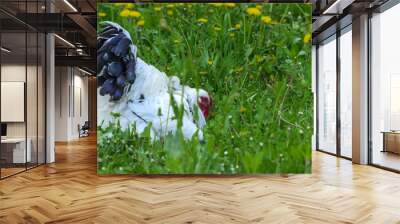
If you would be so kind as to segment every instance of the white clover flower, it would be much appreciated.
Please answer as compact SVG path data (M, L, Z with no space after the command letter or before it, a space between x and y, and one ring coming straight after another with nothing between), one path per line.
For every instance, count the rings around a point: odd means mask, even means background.
M260 142L259 145L262 146L264 145L263 142Z
M250 137L250 141L253 141L253 137Z
M228 153L228 151L224 151L224 155L227 155Z
M228 119L232 119L232 115L230 115L229 114Z

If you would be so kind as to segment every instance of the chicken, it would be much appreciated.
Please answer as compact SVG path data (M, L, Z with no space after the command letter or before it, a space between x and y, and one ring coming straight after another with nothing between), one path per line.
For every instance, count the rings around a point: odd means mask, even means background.
M142 133L146 127L151 126L150 133L152 140L160 139L170 133L175 134L180 128L185 139L191 139L196 133L199 140L203 140L203 134L202 130L206 124L206 120L212 103L209 95L205 90L192 88L185 85L181 85L179 78L175 76L169 77L155 67L148 64L136 56L136 47L133 43L129 33L117 24L110 22L105 22L103 31L99 33L97 41L98 43L98 83L98 123L101 125L106 125L113 120L111 113L119 113L121 128L126 129L131 125L135 125L137 133ZM177 113L180 108L182 112L180 116ZM181 117L181 122L177 119Z

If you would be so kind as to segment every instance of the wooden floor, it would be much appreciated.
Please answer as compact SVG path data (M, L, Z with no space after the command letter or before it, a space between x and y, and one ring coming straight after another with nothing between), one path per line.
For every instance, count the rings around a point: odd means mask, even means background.
M173 223L375 223L400 223L400 175L372 167L353 165L348 161L321 153L314 154L312 175L290 175L286 177L271 175L262 176L210 177L162 177L118 176L100 177L96 175L96 142L94 138L87 138L81 141L57 145L57 163L37 168L0 181L0 223Z

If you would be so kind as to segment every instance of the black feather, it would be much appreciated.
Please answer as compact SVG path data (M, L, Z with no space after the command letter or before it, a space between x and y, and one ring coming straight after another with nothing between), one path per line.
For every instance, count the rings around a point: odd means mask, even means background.
M98 87L101 95L109 95L111 100L115 101L120 99L123 95L124 91L129 90L131 86L134 82L136 77L135 71L136 65L136 46L132 44L132 40L128 32L119 25L111 22L105 22L101 24L103 29L98 33L97 44L98 51L97 52L97 68L99 72L97 76L98 78Z

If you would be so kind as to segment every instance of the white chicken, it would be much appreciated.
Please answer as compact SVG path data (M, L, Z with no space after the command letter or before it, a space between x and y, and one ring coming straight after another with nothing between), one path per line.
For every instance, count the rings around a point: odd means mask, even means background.
M121 128L125 129L134 124L138 133L142 133L147 126L151 125L150 134L153 140L159 139L170 133L175 134L180 127L185 139L190 139L197 133L198 140L203 140L203 134L202 130L206 123L206 117L208 116L211 105L211 99L209 95L205 90L192 88L188 86L182 86L178 77L174 76L170 77L153 66L136 57L136 48L133 44L129 33L117 24L106 21L104 30L98 36L98 70L101 71L98 76L98 124L103 125L107 125L113 118L110 113L119 113ZM182 108L182 123L178 122L178 114L176 114L176 108Z

